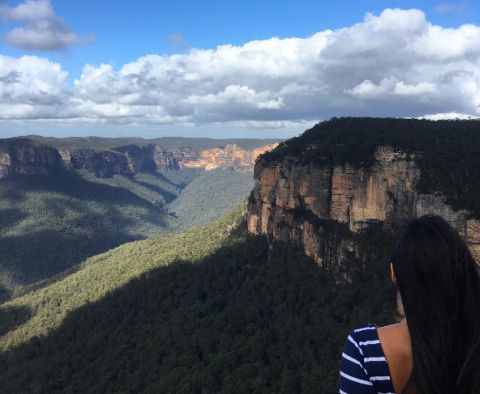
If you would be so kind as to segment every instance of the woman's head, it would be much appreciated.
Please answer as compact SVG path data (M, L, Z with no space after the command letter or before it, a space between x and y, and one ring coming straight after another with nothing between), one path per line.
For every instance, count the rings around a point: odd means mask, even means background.
M419 392L438 393L467 393L480 392L480 381L477 366L480 361L480 284L478 267L467 246L456 230L440 217L433 215L426 215L409 221L396 246L392 259L393 275L401 296L404 311L411 337L414 366L412 378Z

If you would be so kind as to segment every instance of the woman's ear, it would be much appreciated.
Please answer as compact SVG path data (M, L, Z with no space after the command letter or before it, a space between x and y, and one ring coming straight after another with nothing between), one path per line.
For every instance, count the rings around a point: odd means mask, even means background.
M393 283L393 284L397 284L397 281L396 276L394 270L393 264L394 263L390 262L390 269L391 279Z

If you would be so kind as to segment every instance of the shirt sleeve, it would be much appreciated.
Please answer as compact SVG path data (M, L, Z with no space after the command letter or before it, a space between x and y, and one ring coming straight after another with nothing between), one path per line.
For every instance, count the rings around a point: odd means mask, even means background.
M348 335L348 336L341 355L340 372L340 394L376 394L373 384L370 380L366 368L365 370L363 351L352 334Z

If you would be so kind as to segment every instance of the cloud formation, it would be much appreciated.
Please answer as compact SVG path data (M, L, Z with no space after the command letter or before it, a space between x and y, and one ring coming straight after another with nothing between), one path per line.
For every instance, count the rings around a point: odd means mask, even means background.
M67 75L60 65L37 57L8 58L0 55L0 119L65 119L94 122L151 124L230 124L260 127L284 126L316 121L334 116L396 116L417 117L480 116L480 26L464 25L457 28L445 28L431 24L420 10L385 9L379 16L367 14L362 22L342 29L321 31L307 38L274 38L249 42L241 46L223 45L213 49L190 49L186 53L167 56L147 55L116 69L111 64L85 65L81 76L75 80L73 89L67 89Z
M92 44L95 40L95 36L81 37L77 36L67 24L56 14L51 5L50 0L27 0L14 7L0 6L0 17L8 21L21 22L21 26L16 27L9 31L5 35L5 40L10 44L18 48L29 50L37 50L48 51L65 49L73 45L84 44Z

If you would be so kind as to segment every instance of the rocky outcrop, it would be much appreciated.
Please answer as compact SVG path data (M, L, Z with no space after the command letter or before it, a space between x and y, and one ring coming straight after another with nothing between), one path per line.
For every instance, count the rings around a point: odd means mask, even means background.
M151 144L143 147L132 145L120 148L116 151L111 150L105 151L97 151L90 149L80 148L61 150L59 152L63 160L64 166L68 168L83 169L94 172L99 177L110 177L115 174L129 175L133 175L140 172L152 171L157 169L176 170L180 168L178 160L174 157L173 152L168 151L157 145Z
M224 147L213 148L201 151L197 157L193 156L184 156L182 162L183 166L187 168L203 168L207 171L222 167L230 167L235 169L250 168L253 166L258 156L265 152L275 148L277 144L263 146L250 151L245 150L239 147L235 144L228 144Z
M3 151L5 152L0 152L0 179L6 177L10 173L12 166L12 159L11 154L7 151Z
M176 155L175 152L168 151L161 147L157 145L151 145L149 149L152 153L151 156L155 166L158 169L172 170L176 170L180 169L181 157L180 155Z
M75 149L69 152L71 157L70 164L72 168L79 169L84 169L95 173L97 177L110 177L115 174L132 175L136 173L137 169L137 163L132 160L130 156L124 153L109 151L104 151L98 152L87 149Z
M14 173L21 174L27 174L31 175L40 174L51 174L59 170L62 166L62 159L58 151L54 148L46 146L24 146L21 144L17 145L11 145L4 147L0 153L0 179Z
M380 146L376 149L373 165L354 168L348 164L329 166L302 160L297 157L285 157L280 160L267 161L260 158L255 165L254 174L256 184L250 198L248 212L248 230L254 234L265 234L271 239L296 242L302 245L307 255L311 256L319 265L325 261L327 253L334 253L336 258L354 247L349 236L338 239L335 248L328 248L326 243L332 241L324 237L325 227L332 224L343 226L349 234L356 234L372 223L377 223L386 228L393 229L405 218L430 213L439 214L453 224L466 239L475 255L480 256L480 224L477 220L471 219L468 211L453 211L441 194L431 195L419 193L416 188L421 174L412 156L387 146Z
M169 151L158 145L152 144L144 146L132 145L124 146L110 150L99 151L83 147L77 147L57 149L49 146L31 144L28 140L19 143L12 139L0 147L0 179L14 173L29 174L43 173L48 174L60 169L80 169L96 173L96 177L110 177L116 174L127 175L133 175L137 173L159 170L178 170L182 168L200 168L206 171L221 167L230 167L236 169L252 168L257 156L275 147L277 145L268 145L249 151L239 148L236 144L231 144L221 147L208 149L198 152L188 147L182 147L178 149Z

